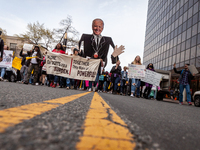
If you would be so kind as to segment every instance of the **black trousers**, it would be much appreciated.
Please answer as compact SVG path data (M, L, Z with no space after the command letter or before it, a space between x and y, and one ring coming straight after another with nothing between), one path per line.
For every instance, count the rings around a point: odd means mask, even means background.
M148 99L148 97L151 91L151 87L146 87L144 91L144 98Z

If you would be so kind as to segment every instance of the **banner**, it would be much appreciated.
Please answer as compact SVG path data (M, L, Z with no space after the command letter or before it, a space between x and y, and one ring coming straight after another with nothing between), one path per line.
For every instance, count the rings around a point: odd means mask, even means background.
M92 59L88 60L79 56L71 56L63 54L49 52L48 50L46 60L46 64L47 74L51 74L64 77L76 79L80 80L84 80L95 81L97 72L99 67L100 61L100 59Z
M4 50L3 55L3 59L0 63L0 67L6 67L4 68L8 67L12 67L13 55L13 51L8 50Z
M198 74L199 73L195 66L193 65L189 65L188 68L193 76L193 74Z
M156 86L160 86L160 82L162 78L163 75L150 70L146 69L145 73L145 77L140 80L142 81Z
M140 65L128 64L128 69L129 67L128 72L128 78L133 78L140 79L145 77L145 70L144 72L145 68L145 65Z
M12 67L18 70L21 70L22 64L21 66L21 62L22 60L20 58L16 57L13 59L12 66Z

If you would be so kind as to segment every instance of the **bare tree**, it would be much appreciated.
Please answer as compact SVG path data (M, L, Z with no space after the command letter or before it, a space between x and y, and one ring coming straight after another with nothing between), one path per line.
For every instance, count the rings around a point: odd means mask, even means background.
M58 42L62 42L65 35L66 32L68 36L67 39L67 48L72 48L70 47L74 46L78 44L78 39L79 33L72 25L72 20L71 16L67 16L67 18L60 21L60 24L62 27L58 29L54 29L54 31L56 34L57 43Z

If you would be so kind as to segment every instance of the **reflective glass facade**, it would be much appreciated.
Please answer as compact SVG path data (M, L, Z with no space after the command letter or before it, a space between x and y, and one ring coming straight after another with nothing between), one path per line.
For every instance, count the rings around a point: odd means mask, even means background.
M148 10L146 27L145 42L144 49L143 62L146 66L149 63L153 63L156 69L169 70L173 69L173 64L176 63L177 68L182 67L187 63L192 64L199 68L200 66L200 0L149 0L148 5Z

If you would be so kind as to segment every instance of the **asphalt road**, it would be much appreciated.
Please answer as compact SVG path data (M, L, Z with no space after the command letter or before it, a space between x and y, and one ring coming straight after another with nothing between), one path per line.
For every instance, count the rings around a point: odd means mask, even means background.
M136 144L136 149L154 149L177 150L196 150L200 149L200 144L199 140L200 134L200 116L199 118L200 108L184 105L177 105L179 104L152 100L148 100L140 98L133 98L126 96L115 95L104 93L98 93L103 99L112 109L127 125L128 130L133 134L133 138ZM83 135L84 130L83 125L86 118L86 115L90 107L94 93L92 92L88 94L67 103L60 105L60 104L55 108L40 114L30 119L27 119L20 123L6 128L5 132L0 132L0 150L26 150L39 149L43 150L45 149L52 150L67 149L71 150L76 149L76 145L79 141L79 137ZM49 100L78 94L87 92L85 91L73 90L69 90L57 88L56 89L44 86L39 86L25 85L7 82L0 82L0 112L8 109L30 104L43 102Z

